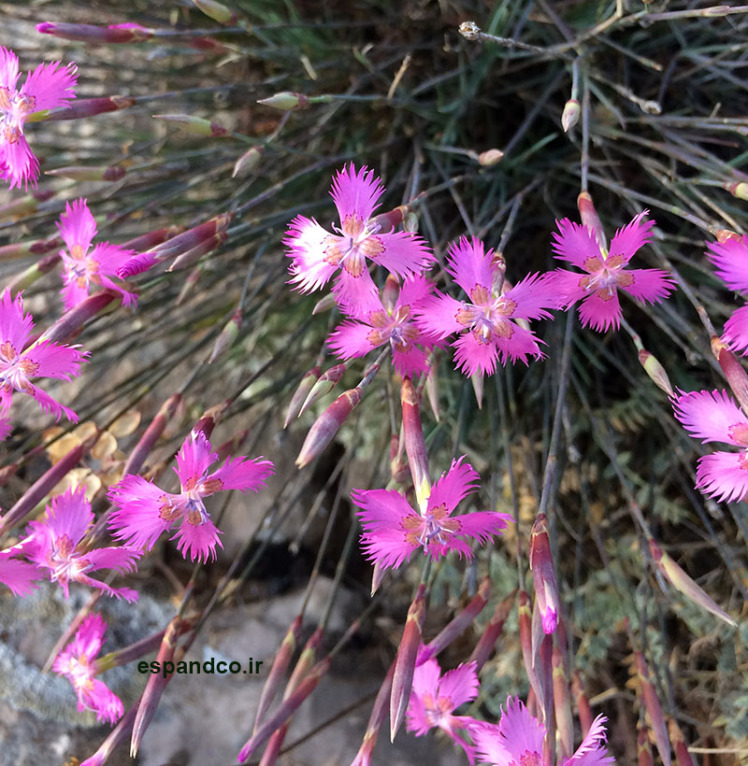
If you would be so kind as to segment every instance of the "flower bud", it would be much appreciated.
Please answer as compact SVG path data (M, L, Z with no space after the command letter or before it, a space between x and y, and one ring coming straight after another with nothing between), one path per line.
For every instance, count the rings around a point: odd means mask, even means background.
M564 132L569 132L578 122L581 115L581 106L578 99L573 98L566 101L562 114L561 122Z
M361 401L361 391L357 388L346 391L342 394L319 416L310 429L295 462L299 468L303 468L322 453L330 443L353 410Z
M724 184L724 188L736 198L744 200L748 200L748 182L734 182Z
M292 92L280 92L268 98L260 100L257 103L283 111L290 111L303 109L308 107L310 103L309 97L303 94Z
M232 174L232 178L242 178L247 176L256 170L259 165L265 150L262 146L253 146L242 155L235 163Z
M229 8L216 0L193 0L194 4L207 16L221 24L232 24L236 22L238 18L237 14Z
M178 127L191 134L207 137L224 137L229 135L230 131L216 122L191 115L183 114L158 114L152 116L156 119L163 120Z
M122 110L131 107L137 102L136 98L115 95L114 96L86 99L77 99L68 106L56 108L49 111L45 121L60 121L91 117L99 114Z
M109 182L121 180L126 174L126 168L119 166L89 167L82 166L69 166L45 171L47 175L64 177L76 181L109 181Z
M105 27L83 24L44 22L36 25L36 30L41 33L51 35L63 39L75 41L113 43L117 44L139 42L149 39L154 36L154 31L133 23L122 24Z
M490 167L499 163L502 159L505 153L499 149L493 148L480 153L477 158L478 163L483 167Z
M545 634L554 633L558 624L559 610L559 594L551 552L546 522L546 515L541 513L536 518L531 534L529 558L534 581L538 608L542 616L542 627Z

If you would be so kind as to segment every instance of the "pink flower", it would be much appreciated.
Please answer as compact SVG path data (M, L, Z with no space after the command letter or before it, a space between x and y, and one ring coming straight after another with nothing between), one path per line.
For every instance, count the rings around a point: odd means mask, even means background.
M10 548L0 552L0 582L7 586L15 596L25 596L36 587L33 581L37 580L42 576L36 567L18 558L11 557L19 552Z
M125 710L122 702L103 682L95 679L99 670L96 659L101 650L107 626L100 614L92 614L85 618L72 641L67 646L56 658L52 669L57 673L68 678L72 684L78 698L78 712L90 710L96 713L98 721L113 724L123 716Z
M10 181L10 188L32 185L36 186L39 168L39 163L31 151L24 135L24 124L31 114L67 105L68 101L75 97L73 91L76 84L76 66L72 64L62 67L61 63L41 64L29 74L20 90L16 89L19 72L18 57L11 51L0 45L0 149L0 175Z
M112 513L109 523L114 536L140 548L151 549L161 534L178 522L182 522L172 539L178 540L178 548L183 555L199 561L216 558L216 545L220 545L219 532L206 510L203 499L221 490L257 491L264 486L265 479L272 473L273 465L270 461L260 459L251 460L244 457L228 458L223 466L209 474L208 467L219 459L217 453L211 451L211 445L203 431L193 431L186 439L176 457L177 463L175 470L181 484L181 492L176 494L166 492L141 476L127 475L109 490L109 500L120 507Z
M420 548L435 560L453 550L472 559L473 552L469 543L470 537L483 544L504 529L511 518L508 514L493 512L474 512L454 517L450 516L461 500L477 489L479 476L469 464L462 462L465 457L453 462L449 470L434 482L424 509L419 513L412 508L402 495L392 490L352 490L350 499L363 510L357 512L363 527L362 546L366 555L383 568L397 567L415 551Z
M501 260L495 257L493 249L486 252L481 240L462 238L448 248L446 269L469 297L470 301L462 301L440 293L423 301L419 309L419 327L442 338L458 332L462 333L453 344L456 350L455 359L459 368L469 377L479 371L484 374L493 374L498 360L505 365L508 359L514 362L519 359L526 363L528 356L543 358L536 336L516 321L551 317L544 308L557 305L548 287L545 278L535 274L530 275L510 289L505 290L504 271Z
M105 242L90 247L97 230L96 222L88 207L85 199L78 199L71 204L67 202L65 211L58 224L58 230L68 249L60 251L64 269L63 278L65 285L62 292L66 309L71 309L88 297L91 285L97 285L111 289L121 294L124 306L134 305L137 297L110 279L132 256L133 252Z
M374 349L387 343L391 344L394 366L400 375L411 377L428 369L428 352L440 341L434 335L423 331L414 322L413 311L431 292L432 284L424 276L414 276L404 282L395 301L385 299L387 307L376 293L364 304L358 306L354 315L357 321L346 321L330 335L329 344L338 357L344 359L364 356Z
M407 729L414 732L417 736L424 736L432 727L439 727L455 742L464 749L471 764L474 763L474 747L457 734L456 729L467 729L473 722L473 718L452 715L453 711L463 704L476 698L478 690L477 666L475 662L460 665L442 676L438 662L434 657L415 668L412 684L411 695L407 713Z
M43 341L25 348L34 325L30 314L25 314L22 296L12 297L7 289L0 297L0 418L4 418L11 406L13 392L18 391L32 396L44 410L53 413L58 420L62 414L75 423L78 418L72 410L60 404L48 394L30 382L33 377L49 377L68 381L80 373L80 363L85 360L86 354L73 347L64 346L50 341Z
M508 697L506 707L498 725L482 723L476 724L471 730L479 758L496 766L543 766L543 742L546 731L544 725L532 716L521 701ZM598 716L593 723L587 735L578 749L571 757L564 760L563 766L612 766L615 760L608 755L604 745L605 740L604 717Z
M672 400L676 417L693 438L702 438L703 443L715 441L728 443L741 448L738 452L719 451L699 458L696 487L717 500L740 501L748 494L748 417L725 391L679 392Z
M434 260L422 239L408 232L383 232L381 224L371 218L384 189L372 171L363 168L357 171L352 163L341 170L334 179L331 192L341 223L340 227L333 227L335 233L329 233L315 220L298 215L291 223L284 243L289 247L291 282L302 292L311 292L323 286L340 270L333 290L339 303L344 307L354 309L376 295L377 290L368 269L367 259L402 278L414 275L429 266Z
M744 235L738 239L731 238L721 242L708 243L706 255L715 267L715 274L732 290L742 293L748 293L748 237ZM723 338L732 350L748 354L748 306L744 306L734 311L732 315L725 324Z
M627 269L628 263L637 251L651 239L650 231L655 222L642 223L642 218L649 212L645 210L637 216L625 227L617 231L612 239L609 253L598 244L594 235L588 228L565 219L556 223L560 231L554 234L553 249L558 259L567 261L586 272L584 276L572 271L557 270L550 275L551 285L558 295L561 306L567 308L581 299L579 313L583 325L598 331L619 327L622 312L618 297L618 288L623 289L636 300L652 303L662 300L674 289L671 278L665 271L657 269Z
M19 544L27 558L41 569L46 570L52 582L58 582L68 599L70 582L77 582L100 590L111 596L133 602L138 598L137 592L127 587L116 589L103 582L91 578L87 573L101 569L109 569L122 573L132 569L141 552L125 547L109 547L89 549L83 540L95 520L91 505L85 497L84 488L80 486L54 497L46 509L46 519L29 523L28 537Z

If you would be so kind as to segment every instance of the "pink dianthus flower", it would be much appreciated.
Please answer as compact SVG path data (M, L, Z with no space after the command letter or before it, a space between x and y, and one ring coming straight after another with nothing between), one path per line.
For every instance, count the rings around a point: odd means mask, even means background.
M740 501L748 495L748 417L725 391L678 392L672 399L675 416L692 437L702 439L703 443L715 441L731 444L742 449L737 452L720 451L700 457L698 462L696 487L717 500Z
M543 742L545 735L545 727L527 709L521 701L509 697L498 724L476 723L471 731L476 747L479 759L495 766L543 766ZM604 745L605 740L604 717L598 716L578 749L570 758L564 759L563 766L612 766L615 760L608 755Z
M84 540L95 519L83 487L79 486L54 497L46 509L46 518L41 521L31 521L27 537L19 545L26 557L40 569L47 572L49 579L62 587L65 597L69 597L69 583L76 582L101 590L111 596L133 602L138 598L137 592L126 587L116 589L101 581L92 579L87 573L101 569L109 569L122 573L132 569L142 552L126 547L89 548Z
M407 712L407 729L414 732L416 736L423 736L434 727L439 727L456 743L464 749L471 764L474 763L475 748L456 732L461 729L466 731L475 719L464 716L454 716L452 712L463 704L476 698L479 686L476 662L471 662L460 665L442 675L437 658L431 658L415 668L412 683L411 695Z
M133 305L138 298L111 279L134 253L106 242L90 247L97 230L96 222L88 207L85 199L79 199L67 204L58 224L59 232L67 248L60 251L60 256L64 267L63 280L65 285L62 291L65 307L69 310L88 297L91 286L96 285L114 290L121 294L124 306Z
M743 235L740 239L732 237L721 242L707 243L707 256L714 266L716 275L732 290L744 294L748 293L748 236ZM748 305L735 310L725 324L723 338L732 350L748 356Z
M654 303L664 299L674 288L671 277L661 269L629 269L628 264L637 251L650 240L653 221L641 222L647 213L646 209L634 218L628 225L618 230L612 238L609 252L600 246L594 235L588 228L565 219L556 223L560 231L554 234L553 250L557 259L566 261L583 270L585 275L561 269L553 272L548 276L552 287L558 296L560 305L567 308L580 300L579 313L583 325L598 331L619 327L622 313L617 290L622 289L638 301Z
M394 367L401 376L411 377L428 370L428 352L440 342L436 336L422 330L414 321L414 310L432 291L432 284L424 276L415 276L405 280L396 299L382 301L377 293L351 313L353 318L341 324L330 336L329 345L341 359L364 356L374 349L389 343L392 349L392 359Z
M103 682L95 678L98 672L96 657L100 653L107 626L100 614L93 614L86 617L77 631L74 638L56 658L52 668L57 674L68 677L78 697L78 712L90 710L96 713L98 721L113 724L121 718L124 713L123 703Z
M9 180L10 188L36 186L40 165L31 151L24 134L24 124L32 114L68 105L68 101L76 96L73 91L76 84L76 68L73 63L63 67L60 62L39 65L29 74L19 91L16 87L19 76L19 62L17 56L5 47L0 46L0 176Z
M419 326L424 330L442 338L461 333L453 345L456 349L455 358L459 369L470 377L476 373L493 374L498 360L505 365L507 360L527 362L528 355L539 359L544 356L535 335L516 321L551 317L545 309L557 305L544 277L533 273L508 290L504 277L504 269L500 258L495 257L493 249L486 252L483 243L476 238L469 240L462 238L448 249L446 270L469 297L469 301L462 301L441 293L424 300L417 309Z
M315 220L299 215L291 222L284 242L289 248L291 282L302 292L311 292L320 288L339 271L333 290L337 300L344 308L354 310L376 295L377 289L368 270L367 259L403 279L421 272L435 260L423 240L410 232L382 232L382 225L371 217L385 188L368 168L357 170L352 163L342 169L333 180L331 194L340 218L340 227L333 226L334 233L330 233Z
M181 483L181 493L166 492L141 476L129 474L109 489L109 500L119 507L111 515L109 522L113 536L139 548L151 549L160 535L176 523L181 523L172 539L178 540L178 549L186 557L199 561L216 558L216 545L222 546L219 539L219 531L205 507L204 498L222 490L258 491L274 468L272 462L260 458L252 460L244 457L230 458L215 471L209 473L209 467L218 460L218 455L211 450L210 442L202 431L192 431L176 456L177 465L175 471Z
M14 391L25 393L33 397L45 411L51 412L58 420L63 413L70 421L77 422L77 415L70 409L60 404L47 393L30 382L36 377L49 377L68 381L80 373L80 364L87 356L76 347L69 347L49 341L42 341L25 348L34 325L31 315L24 313L23 297L19 294L15 299L11 297L10 291L6 290L0 297L0 422L0 431L8 433L6 413L10 410Z
M424 509L415 511L400 493L390 490L352 490L350 499L363 510L357 512L364 530L362 546L366 555L383 568L397 567L419 548L434 561L452 551L457 551L460 556L472 557L471 540L484 544L508 525L511 515L495 512L473 512L457 516L451 515L461 500L478 488L478 473L461 458L452 463L451 468L433 483Z

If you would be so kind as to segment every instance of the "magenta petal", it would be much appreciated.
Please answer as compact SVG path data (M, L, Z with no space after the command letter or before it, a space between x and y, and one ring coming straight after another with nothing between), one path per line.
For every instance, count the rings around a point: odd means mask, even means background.
M707 256L714 266L716 275L731 289L738 292L748 292L748 236L744 235L738 239L729 239L723 242L713 242L707 244Z
M579 314L583 327L588 326L597 331L606 331L612 328L618 329L622 313L617 293L614 289L612 296L605 300L601 299L597 292L588 295L579 306Z
M328 342L329 346L339 358L346 360L355 357L360 357L365 355L375 348L369 339L372 333L372 329L370 325L352 321L346 321L337 328L330 336Z
M404 278L415 275L427 268L436 260L428 249L426 242L419 237L407 232L396 232L389 234L378 234L375 238L380 241L384 248L380 254L372 257L372 261L382 266L390 272Z
M610 257L621 255L627 263L635 253L645 244L651 241L651 230L654 225L654 221L650 221L642 222L643 217L647 215L649 211L645 210L639 214L627 225L616 231L611 241L609 251Z
M34 98L33 110L36 112L66 106L68 101L75 97L74 90L77 79L77 67L72 63L64 66L59 62L38 65L33 72L29 73L20 93Z
M399 375L403 377L414 377L418 374L427 372L429 368L428 361L429 356L427 352L418 347L410 346L407 350L401 351L396 348L393 352L392 362Z
M5 290L0 297L0 342L9 342L16 352L20 355L33 327L33 321L30 313L24 313L23 295L19 294L13 299L9 290Z
M476 491L480 485L479 475L471 465L465 461L465 455L453 461L449 470L441 475L433 484L428 500L428 508L436 508L443 505L450 514L464 498Z
M545 357L538 344L541 343L532 332L511 322L512 332L511 337L498 336L495 340L497 348L501 355L502 364L506 363L507 357L513 363L521 361L527 365L529 356L540 359Z
M20 187L22 185L26 188L30 185L36 187L39 173L39 162L32 152L25 137L21 134L13 143L0 142L0 166L2 166L2 176L8 180L11 189Z
M218 460L218 454L213 452L209 441L202 431L192 431L185 440L176 457L177 464L175 471L183 486L191 479L200 478L214 462Z
M452 344L456 350L455 359L457 366L465 375L470 376L479 371L484 374L489 375L494 373L499 354L495 343L480 341L476 338L473 332L468 332L461 336Z
M568 218L556 222L559 232L553 234L552 248L556 258L570 262L580 268L584 268L584 265L588 259L601 257L600 249L593 233L587 227L571 222Z
M738 440L733 437L731 430L734 425L741 425L748 431L748 418L729 395L724 391L713 390L686 393L680 392L672 399L675 416L692 437L702 439L704 443L715 441L741 446L747 446L745 440Z
M503 294L506 299L514 301L517 305L512 315L512 319L531 319L548 318L552 315L545 309L558 306L558 297L556 293L556 287L547 275L530 274Z
M427 296L415 309L416 323L422 331L444 338L463 329L464 325L457 320L458 312L463 308L464 304L453 297L437 292L435 296Z
M732 315L727 321L724 328L723 339L733 351L740 352L744 355L748 354L748 306L744 306L734 311Z
M333 291L336 299L347 313L356 313L359 306L369 304L374 296L378 293L377 289L368 270L364 268L357 276L346 270L345 265L339 273L334 284Z
M109 517L109 528L116 539L125 540L134 547L148 549L152 548L159 536L171 526L171 521L161 518L160 509L169 499L179 497L164 492L141 476L127 475L121 481L110 488L108 495L110 502L119 506Z
M588 291L581 284L585 276L579 273L561 269L558 269L548 274L547 279L549 290L556 295L556 307L561 308L568 308L577 301L588 295Z
M596 717L581 745L572 756L564 761L564 766L614 766L615 762L614 758L608 755L604 746L606 735L604 727L607 718L601 715Z
M24 596L33 591L36 586L34 581L41 579L42 575L38 569L33 565L19 559L13 558L6 558L0 557L0 582L7 586L15 596Z
M304 293L314 291L326 284L337 270L337 266L325 261L326 250L328 239L331 235L313 219L308 219L302 216L297 216L289 226L288 233L283 243L291 250L288 254L292 261L290 268L292 278L288 281Z
M665 271L657 269L628 269L624 272L633 278L634 282L629 285L624 285L620 287L637 300L653 303L661 300L668 296L675 288L671 278Z
M15 90L19 73L19 62L17 56L10 50L0 45L0 87L4 87L11 91Z
M350 216L355 216L364 221L368 220L376 208L378 201L384 190L380 180L375 176L373 171L363 166L358 172L351 162L341 170L335 177L332 184L331 195L338 211L341 221Z
M45 522L31 522L32 526L39 529L43 524L55 538L67 536L75 546L80 541L94 520L94 516L89 502L85 497L85 491L82 486L78 486L52 498L47 510L47 517Z
M456 668L445 673L439 683L439 695L449 698L452 711L465 703L471 701L477 697L479 685L477 674L477 666L475 662L470 662L460 665Z
M265 481L273 472L274 467L272 462L261 458L251 459L244 457L228 458L224 465L210 475L209 479L216 479L220 481L222 490L257 491L265 486Z
M452 243L447 252L447 270L453 277L455 281L469 296L476 286L481 286L491 291L493 280L493 274L492 263L494 251L490 250L486 252L483 242L477 238L468 239L462 236L456 243Z
M189 560L202 562L216 559L216 546L223 547L219 539L220 532L212 521L208 519L197 525L193 525L185 518L176 533L171 539L178 540L178 549L185 558L191 558Z
M90 571L102 569L109 569L114 570L120 573L125 573L134 569L136 560L142 555L142 551L126 547L106 547L93 549L85 553L83 556L90 565Z
M65 346L49 341L44 341L30 347L23 355L25 359L36 365L35 377L47 377L69 381L80 373L80 363L86 360L87 355L76 347Z
M85 199L81 198L66 204L65 211L57 224L60 235L70 251L77 246L85 253L90 246L97 231L96 222L88 207Z
M720 501L735 502L743 500L748 493L748 470L743 463L744 453L717 452L701 457L698 462L696 488Z

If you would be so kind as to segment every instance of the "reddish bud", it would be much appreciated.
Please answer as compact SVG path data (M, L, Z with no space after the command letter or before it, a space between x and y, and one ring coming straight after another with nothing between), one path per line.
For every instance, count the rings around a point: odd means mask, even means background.
M49 239L26 242L22 242L0 246L0 261L7 261L32 255L40 255L60 246L63 241L58 237L54 237Z
M428 455L420 417L420 399L411 380L407 377L402 380L401 391L401 399L404 442L419 507L424 509L430 493L431 487L429 475Z
M737 357L718 336L712 336L711 345L712 352L720 365L731 389L743 410L748 414L748 375Z
M360 402L362 397L360 390L356 388L343 393L318 417L310 429L298 456L295 462L299 468L303 468L322 453L330 443L346 419Z
M595 208L591 197L588 192L584 191L578 195L577 203L582 223L593 233L597 242L601 249L607 250L607 243L603 227Z
M117 44L139 42L149 39L154 35L154 31L132 23L103 27L94 25L50 22L42 22L35 27L38 32L73 41L113 43Z
M211 237L204 240L186 252L178 256L169 266L168 271L171 272L188 268L196 264L201 257L217 249L224 243L228 236L226 231L220 231Z
M654 762L652 750L650 744L648 732L645 726L644 727L640 722L637 727L637 760L638 766L653 766Z
M678 766L695 766L687 747L682 731L675 720L671 718L668 721L668 728L670 740L673 744L674 749Z
M211 364L228 349L232 346L238 336L242 320L242 314L241 307L238 306L231 318L222 330L215 342L208 363Z
M176 236L184 231L184 227L174 225L149 232L129 240L123 243L121 247L137 252L141 252L152 248Z
M303 404L319 377L320 373L320 366L315 366L308 371L302 378L295 392L289 405L284 424L284 428L287 428L290 422L299 416Z
M54 196L54 192L49 190L35 192L7 204L0 206L0 221L11 220L19 220L37 212L39 207L39 203L46 201Z
M138 473L143 465L147 456L151 451L160 437L182 401L181 394L175 393L161 405L158 413L146 430L126 460L123 470L123 476Z
M558 750L559 762L563 763L573 754L573 723L571 709L571 701L569 691L569 684L564 665L564 660L560 649L556 645L552 651L552 674L553 698L556 728L558 739Z
M572 679L572 690L575 700L577 708L577 714L579 719L583 737L587 735L592 725L594 718L591 707L583 688L579 672L575 670Z
M671 750L665 721L661 705L655 687L651 682L647 665L642 652L635 651L634 655L635 667L640 683L640 689L644 705L654 736L658 751L663 762L667 766L671 765Z
M47 121L59 121L86 118L100 114L123 110L132 106L138 101L134 98L125 96L114 95L114 96L86 99L77 99L67 107L61 107L50 110L45 119Z
M112 291L106 289L91 295L64 314L40 336L39 342L50 341L57 343L65 343L82 328L84 324L105 309L111 302L121 297Z
M425 599L426 589L425 585L421 584L409 609L403 633L396 658L390 702L390 714L391 740L393 740L404 719L410 698L415 665L422 636L422 627L426 608Z
M487 626L484 630L469 659L476 662L478 671L486 663L494 649L496 642L500 636L504 625L513 607L517 592L518 591L514 590L498 604Z
M553 634L557 627L560 610L559 603L559 594L551 552L545 513L537 516L531 533L529 559L534 581L537 602L537 606L542 616L542 627L545 634Z

